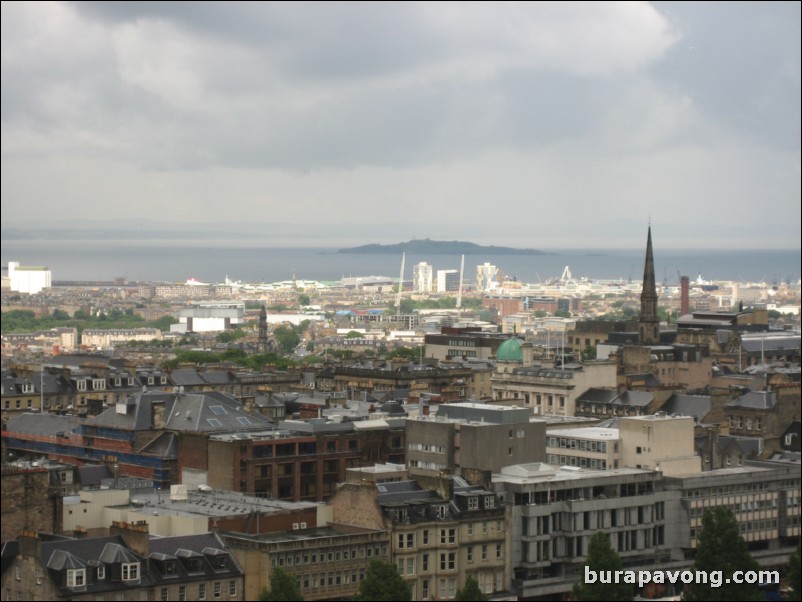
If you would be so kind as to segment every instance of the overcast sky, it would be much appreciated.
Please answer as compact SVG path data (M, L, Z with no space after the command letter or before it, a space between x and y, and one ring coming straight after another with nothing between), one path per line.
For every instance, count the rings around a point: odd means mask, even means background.
M429 3L295 3L3 2L2 7L2 227L124 219L220 227L240 223L268 230L276 225L330 224L333 239L353 236L356 244L430 237L529 247L642 247L649 218L661 247L800 248L800 3Z

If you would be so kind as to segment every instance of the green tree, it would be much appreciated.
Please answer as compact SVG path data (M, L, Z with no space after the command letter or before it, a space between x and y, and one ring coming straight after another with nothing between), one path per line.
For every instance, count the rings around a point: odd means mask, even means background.
M610 571L622 570L623 564L617 552L612 549L608 533L600 531L594 534L589 543L587 561L584 566L582 576L584 581L585 575L591 574L595 576L595 580L575 585L573 591L575 600L599 600L614 601L633 600L635 592L634 585L623 583L615 583L614 574Z
M700 583L688 585L683 592L683 600L706 601L723 601L759 600L763 597L756 585L727 583L727 579L736 571L757 571L759 567L748 551L746 543L740 535L737 520L730 509L722 507L717 507L704 513L694 561L694 569L707 572L718 571L725 577L720 587Z
M246 336L246 332L238 328L237 329L227 330L220 333L215 337L218 342L227 343L232 342Z
M360 338L364 338L363 334L357 331L353 330L352 330L347 333L346 332L345 338L347 339Z
M376 560L372 560L369 565L364 580L360 583L359 592L353 599L359 601L408 601L412 599L412 593L410 588L400 575L395 565Z
M285 353L289 353L300 343L300 337L293 328L289 328L285 326L279 326L274 329L273 334L281 350Z
M60 309L54 309L52 316L55 320L68 320L70 319L70 315L65 311Z
M481 590L477 581L473 576L469 575L466 580L464 587L458 590L454 599L460 601L487 601L488 597Z
M793 600L797 601L802 600L802 585L800 582L800 546L798 546L795 552L791 556L789 560L788 574L788 578L790 589L788 600Z
M296 578L279 567L274 567L271 573L270 580L270 589L263 588L259 596L260 602L285 601L304 601L299 589Z
M298 304L301 306L309 306L311 303L311 299L309 295L302 293L298 295Z

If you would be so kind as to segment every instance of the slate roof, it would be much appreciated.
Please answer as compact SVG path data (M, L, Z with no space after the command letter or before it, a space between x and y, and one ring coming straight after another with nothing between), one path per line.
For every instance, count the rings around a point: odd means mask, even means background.
M231 396L218 392L178 393L170 393L159 391L144 391L128 398L125 402L129 409L125 414L118 413L116 407L108 409L97 416L87 420L86 425L91 426L124 430L153 430L153 403L164 403L165 429L175 431L202 432L226 432L269 428L273 422L259 414L247 414L241 410L241 402Z
M65 598L79 591L82 595L127 590L132 588L145 589L160 584L183 583L189 576L194 582L202 572L202 577L228 578L243 575L242 569L229 553L221 539L214 532L195 535L157 538L152 536L149 541L150 553L147 559L131 549L120 535L79 539L57 538L47 541L41 538L39 563L48 570L49 577ZM138 579L130 582L121 582L119 572L107 570L105 579L99 580L87 570L84 584L78 589L65 587L66 580L63 574L64 570L100 566L112 566L122 563L140 563ZM191 559L200 560L199 570L194 570L190 576L184 563ZM13 545L3 547L3 561L5 566L6 557L19 552L18 543L15 551ZM175 561L167 572L164 562Z
M107 465L103 464L104 465L85 465L77 467L78 479L82 486L99 487L104 479L113 477L112 471Z
M650 392L634 391L627 390L620 394L614 389L591 388L577 398L576 402L609 404L632 407L647 407L654 399L654 394Z
M663 405L659 410L669 414L674 415L693 416L697 423L702 422L704 418L710 411L712 407L710 396L698 396L679 394L673 394Z
M618 396L616 389L608 389L592 387L577 397L576 402L583 402L606 403L612 403Z
M67 416L45 413L24 413L13 417L8 421L7 430L10 432L24 433L29 435L50 436L57 436L61 434L69 434L80 426L81 420L74 416Z
M744 395L722 405L725 408L739 408L762 409L772 409L776 404L776 397L772 392L762 391L750 391Z
M207 383L196 369L177 369L172 371L170 376L173 382L176 386L201 386Z

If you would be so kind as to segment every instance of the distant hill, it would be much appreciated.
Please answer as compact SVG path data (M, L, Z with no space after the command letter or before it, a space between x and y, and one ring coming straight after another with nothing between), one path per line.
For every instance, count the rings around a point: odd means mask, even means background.
M383 245L379 244L371 244L348 248L340 249L336 252L344 254L395 254L403 252L418 254L431 254L435 255L456 254L474 255L479 254L506 255L543 255L547 253L534 249L525 249L497 246L486 246L464 241L439 241L428 239L416 239L410 241L394 244Z

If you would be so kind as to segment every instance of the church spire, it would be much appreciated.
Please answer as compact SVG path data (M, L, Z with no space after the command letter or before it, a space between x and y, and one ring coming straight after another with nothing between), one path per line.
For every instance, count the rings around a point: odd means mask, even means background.
M640 344L657 344L659 340L659 319L657 311L657 298L651 231L651 226L649 225L648 231L645 263L641 299L641 311L639 321Z

